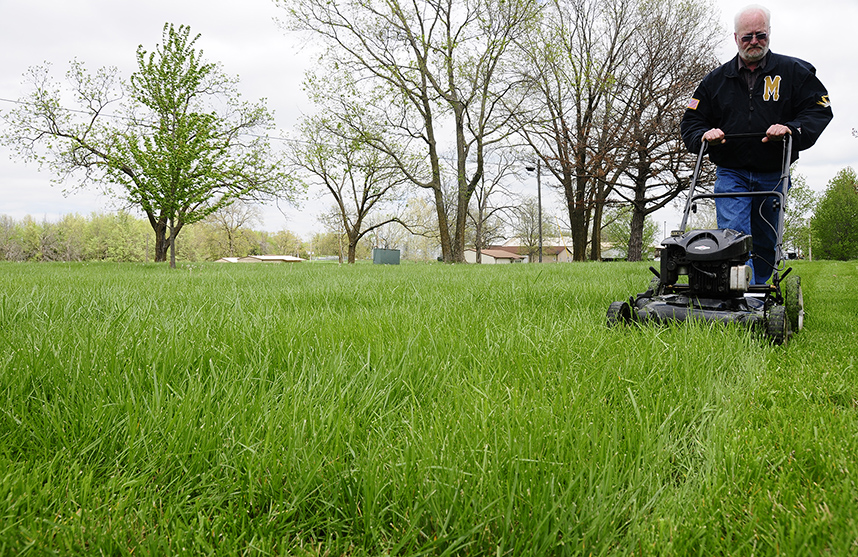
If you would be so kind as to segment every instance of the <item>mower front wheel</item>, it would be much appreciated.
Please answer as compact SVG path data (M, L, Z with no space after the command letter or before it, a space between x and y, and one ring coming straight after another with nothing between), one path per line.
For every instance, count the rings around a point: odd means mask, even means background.
M632 320L632 311L628 302L617 301L610 304L607 314L607 326L612 327L623 324L629 324Z
M786 344L790 335L790 325L785 306L775 305L769 310L766 319L766 335L773 344L778 345Z
M784 280L784 302L788 319L792 330L796 332L800 331L803 327L804 315L804 307L802 290L801 285L801 279L799 276L791 275Z

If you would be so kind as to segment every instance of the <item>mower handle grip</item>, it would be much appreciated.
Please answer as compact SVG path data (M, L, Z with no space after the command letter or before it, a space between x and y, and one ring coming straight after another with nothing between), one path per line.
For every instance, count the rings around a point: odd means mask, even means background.
M746 139L763 138L767 136L766 132L748 132L746 133L728 133L724 135L723 140L736 139ZM701 152L707 152L710 143L704 140L702 142ZM791 134L787 134L790 138L785 137L773 138L773 140L778 140L785 141L792 138Z
M746 133L735 133L725 134L724 139L738 139L759 138L766 137L766 132L750 132Z
M686 226L694 195L694 191L698 181L701 169L703 158L709 145L708 141L701 141L701 145L697 157L694 169L689 186L688 197L680 226L680 231L685 232ZM793 140L792 134L788 134L782 138L784 142L781 178L788 178L790 171ZM757 138L761 138L767 135L765 132L753 132L749 133L739 133L725 134L724 139ZM782 237L783 208L780 214L779 237ZM784 207L785 197L782 201L782 207Z

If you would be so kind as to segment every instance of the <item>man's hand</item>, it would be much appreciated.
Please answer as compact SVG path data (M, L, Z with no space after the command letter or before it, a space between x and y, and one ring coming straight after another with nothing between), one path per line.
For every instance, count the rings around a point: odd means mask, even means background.
M725 142L724 138L725 134L722 130L717 128L713 128L704 133L701 140L710 144L720 144Z
M774 124L770 126L766 132L766 137L762 138L762 142L767 142L771 140L783 140L786 135L789 134L791 135L791 131L789 127L779 124Z

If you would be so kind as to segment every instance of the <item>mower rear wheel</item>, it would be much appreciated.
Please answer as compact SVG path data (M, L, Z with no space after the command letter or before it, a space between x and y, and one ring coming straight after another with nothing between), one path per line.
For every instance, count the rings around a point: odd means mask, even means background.
M803 297L801 285L801 279L799 276L789 275L784 281L784 285L783 292L786 311L792 331L798 332L803 328L804 312Z
M628 302L617 301L610 304L607 314L607 326L612 327L623 324L629 324L632 320L631 308Z
M788 341L790 334L790 328L785 306L775 305L769 311L766 320L766 333L772 343L778 345L784 344Z

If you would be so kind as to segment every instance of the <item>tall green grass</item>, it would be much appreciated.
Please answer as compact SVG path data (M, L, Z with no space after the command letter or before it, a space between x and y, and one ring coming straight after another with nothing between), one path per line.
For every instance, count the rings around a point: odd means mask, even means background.
M645 265L626 263L495 266L194 265L172 271L157 265L64 264L0 265L0 553L395 555L768 555L841 554L858 552L858 385L855 364L858 342L858 263L799 263L807 311L806 328L785 347L772 347L759 335L741 328L696 324L608 329L604 322L608 304L645 289L650 277Z

